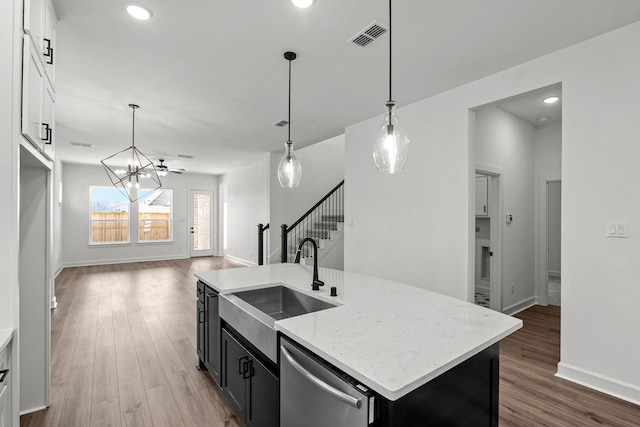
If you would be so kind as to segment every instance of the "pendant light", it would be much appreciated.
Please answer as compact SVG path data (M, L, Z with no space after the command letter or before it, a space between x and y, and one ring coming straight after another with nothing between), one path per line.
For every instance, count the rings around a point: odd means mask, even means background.
M395 102L392 97L392 25L391 0L389 0L389 97L386 106L385 118L378 132L374 145L373 156L375 164L379 172L387 174L394 174L401 173L404 169L408 158L410 141L406 133L399 123L395 111Z
M288 82L289 86L288 109L288 138L285 144L285 152L278 165L278 180L282 188L297 188L300 182L302 174L302 170L300 162L293 153L293 143L291 140L291 61L295 60L297 55L293 52L284 52L284 58L289 61L289 78Z
M132 116L132 142L131 146L104 159L101 162L112 184L132 202L139 200L138 191L141 179L148 180L143 184L152 191L161 188L162 186L158 173L152 161L139 150L135 146L135 113L139 106L135 104L128 104L133 111ZM132 191L135 187L136 191Z

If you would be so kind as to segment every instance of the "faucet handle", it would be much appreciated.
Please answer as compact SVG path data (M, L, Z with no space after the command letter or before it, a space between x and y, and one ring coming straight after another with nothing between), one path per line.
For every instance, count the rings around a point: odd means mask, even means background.
M321 286L324 286L324 282L320 280L314 280L312 284L312 290L316 290L315 291L319 290L320 285Z

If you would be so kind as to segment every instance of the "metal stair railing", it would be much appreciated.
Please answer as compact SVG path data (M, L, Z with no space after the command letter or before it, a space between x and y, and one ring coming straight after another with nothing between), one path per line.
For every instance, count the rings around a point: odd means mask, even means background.
M344 179L296 221L290 227L283 223L281 226L281 262L288 263L289 247L295 252L300 241L306 237L311 237L317 240L324 239L329 239L331 236L331 231L337 230L337 222L344 222ZM303 249L302 257L307 257L310 250L306 245Z

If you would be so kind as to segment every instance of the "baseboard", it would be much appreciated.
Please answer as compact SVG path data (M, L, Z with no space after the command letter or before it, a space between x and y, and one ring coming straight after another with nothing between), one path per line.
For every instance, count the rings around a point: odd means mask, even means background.
M534 296L526 299L510 306L503 308L502 312L508 315L512 315L527 309L537 304L537 298Z
M548 275L552 277L556 277L560 278L561 276L561 272L559 271L550 271L552 270L548 271Z
M115 264L130 263L152 261L161 261L177 259L182 259L189 258L188 254L174 254L174 255L151 257L138 257L134 258L112 259L91 260L83 261L68 262L64 263L63 268L71 267Z
M47 409L47 406L41 406L43 407L38 407L34 408L19 412L20 417L21 416L46 409Z
M253 262L236 257L229 255L227 255L226 258L249 267L256 266L259 264Z
M58 276L63 270L65 266L64 267L64 264L60 265L56 272L55 272L53 276L54 280L58 277Z
M635 404L640 406L640 387L586 370L572 366L561 361L558 365L558 371L555 376L584 386L615 397Z

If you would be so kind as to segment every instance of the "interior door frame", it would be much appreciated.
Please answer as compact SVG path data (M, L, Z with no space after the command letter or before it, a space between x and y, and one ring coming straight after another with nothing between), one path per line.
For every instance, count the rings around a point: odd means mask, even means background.
M490 250L493 254L490 260L490 308L496 311L502 312L502 249L503 245L502 236L502 218L503 206L502 181L503 169L488 165L480 164L476 164L475 173L485 175L489 177L488 199L488 206L490 222ZM472 253L471 273L475 274L475 244L470 248ZM474 201L473 206L475 206L475 185L474 188ZM473 238L475 241L475 228ZM475 289L475 277L473 285Z
M188 256L191 258L205 256L212 256L217 253L217 241L214 239L217 235L216 223L217 224L216 208L217 204L216 191L213 189L193 188L189 188L188 195L188 217L186 233L187 233ZM194 212L193 209L193 195L199 193L207 193L211 195L211 200L210 215L211 219L210 230L210 251L194 251L193 246L193 232L192 234Z
M534 270L534 280L537 297L537 303L544 306L548 306L548 184L555 182L562 182L561 176L554 175L552 176L540 177L536 183L536 210L538 218L536 222L536 231L534 264L536 267Z

